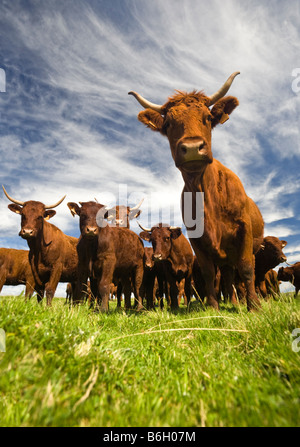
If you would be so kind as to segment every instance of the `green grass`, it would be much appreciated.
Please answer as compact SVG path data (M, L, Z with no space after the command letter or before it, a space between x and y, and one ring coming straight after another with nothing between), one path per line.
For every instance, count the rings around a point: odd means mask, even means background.
M23 297L0 297L0 327L6 331L6 353L0 353L0 426L97 426L108 427L141 426L145 427L246 426L300 426L300 352L292 351L292 330L300 326L300 301L292 299L292 294L280 295L277 301L264 302L261 312L248 313L244 306L237 308L223 304L221 312L203 308L194 301L188 313L183 306L176 315L166 310L140 313L117 311L114 303L110 305L111 311L105 315L92 312L85 306L69 309L61 298L54 299L52 308L47 308L44 302L39 306L34 298L25 304Z

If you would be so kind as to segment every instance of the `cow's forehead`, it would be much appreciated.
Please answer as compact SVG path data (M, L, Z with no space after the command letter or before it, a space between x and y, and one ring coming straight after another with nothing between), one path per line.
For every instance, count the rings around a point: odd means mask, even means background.
M43 213L45 209L45 205L41 202L35 201L28 201L24 203L23 208L23 213L30 214L38 214Z
M157 235L170 234L170 228L168 227L162 226L158 226L160 227L152 227L151 232L151 233L153 236Z

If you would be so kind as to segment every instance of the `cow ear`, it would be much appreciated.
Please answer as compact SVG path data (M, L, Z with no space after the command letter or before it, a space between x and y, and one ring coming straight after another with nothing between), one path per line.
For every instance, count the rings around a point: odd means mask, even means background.
M162 128L163 130L163 119L160 113L150 109L145 109L147 110L141 111L138 115L138 120L151 129L151 130L156 131L163 133Z
M18 214L22 214L22 207L18 205L14 204L9 204L8 207L11 211Z
M171 238L173 239L177 239L182 233L181 229L180 227L176 227L178 228L170 229L171 233Z
M283 249L287 244L287 242L283 240L281 240L282 246Z
M46 210L44 213L44 219L47 220L48 220L56 214L56 211L54 210Z
M131 211L129 215L129 219L131 220L138 217L141 213L141 210L136 211L136 210L132 211Z
M144 240L148 242L150 242L151 238L151 234L149 232L143 231L140 234L139 232L139 236Z
M81 209L77 203L73 202L68 202L67 205L69 208L73 217L74 217L76 213L79 217L80 215L80 209Z
M213 129L217 124L221 123L222 124L229 119L229 116L232 112L239 104L239 102L237 98L230 96L228 96L223 98L216 102L211 111L211 113L213 117L211 125Z

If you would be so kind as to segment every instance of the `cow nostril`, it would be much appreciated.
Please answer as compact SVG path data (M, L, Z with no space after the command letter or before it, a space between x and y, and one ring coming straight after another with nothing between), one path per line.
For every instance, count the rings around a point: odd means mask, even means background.
M187 149L186 146L182 146L181 149L184 155L185 154L187 153Z
M201 151L204 147L204 142L201 142L198 147L198 152L202 152Z

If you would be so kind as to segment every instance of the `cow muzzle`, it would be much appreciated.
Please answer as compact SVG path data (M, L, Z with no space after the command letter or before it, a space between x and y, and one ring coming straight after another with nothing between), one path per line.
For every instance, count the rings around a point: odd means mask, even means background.
M26 229L24 228L19 232L19 236L20 236L24 239L29 239L33 237L34 237L34 230L30 229Z
M86 227L85 232L85 236L90 237L94 237L98 235L98 227L94 227L94 226L92 227Z
M154 254L153 256L153 260L156 261L161 261L163 258L161 253L157 253L159 254Z
M286 262L287 260L286 256L281 256L280 261L282 263Z
M197 139L191 140L184 140L179 143L177 148L176 161L176 166L179 167L183 166L188 169L190 164L190 167L197 166L213 162L212 161L212 156L208 146L206 142L201 138Z

